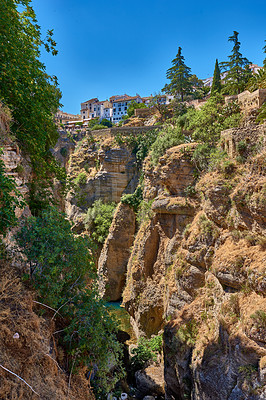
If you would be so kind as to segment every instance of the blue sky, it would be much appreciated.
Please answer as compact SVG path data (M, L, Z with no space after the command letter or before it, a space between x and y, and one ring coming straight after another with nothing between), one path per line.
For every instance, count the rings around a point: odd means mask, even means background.
M56 57L43 53L42 58L47 67L48 74L57 75L62 93L63 110L72 113L79 113L80 103L94 97L104 100L113 95L126 93L130 95L137 93L144 97L161 90L166 82L165 74L177 52L178 46L181 46L186 63L198 77L203 79L212 75L216 57L221 61L226 61L233 45L227 41L234 30L238 31L242 54L256 64L262 65L264 55L262 49L266 35L266 0L225 0L221 2L216 1L142 0L129 1L125 0L33 0L32 3L43 32L53 28L59 54Z

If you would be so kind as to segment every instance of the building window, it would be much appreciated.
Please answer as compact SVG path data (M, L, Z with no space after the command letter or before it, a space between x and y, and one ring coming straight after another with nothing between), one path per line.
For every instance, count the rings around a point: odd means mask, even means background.
M118 111L121 111L121 107L120 108L119 106Z

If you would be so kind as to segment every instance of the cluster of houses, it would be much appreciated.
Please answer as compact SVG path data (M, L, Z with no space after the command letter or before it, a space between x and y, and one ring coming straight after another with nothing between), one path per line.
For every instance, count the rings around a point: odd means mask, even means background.
M138 94L131 96L125 94L123 95L116 95L109 98L109 100L104 101L100 101L96 98L91 99L85 102L81 103L81 120L85 123L94 118L99 118L99 120L106 119L110 121L115 124L122 120L123 116L127 114L128 108L131 102L142 103L148 106L152 102L153 96L146 97L142 97ZM172 100L174 96L166 95L162 95L158 98L161 104L169 104Z
M147 97L141 97L138 93L134 96L130 96L126 94L121 95L116 95L112 96L107 100L101 101L96 97L81 103L81 107L80 114L71 114L58 110L55 117L56 117L57 122L69 127L75 126L77 123L85 127L88 125L89 121L97 118L100 122L104 119L111 121L114 124L118 124L127 113L128 108L131 102L143 103L148 107L152 105L154 97L152 95ZM155 100L161 104L168 105L173 100L174 96L166 95L159 95ZM245 103L246 102L258 105L258 100L262 95L262 93L256 94L245 100L251 95L244 92ZM195 100L190 102L195 108L199 108L206 102L203 100ZM257 73L262 68L255 64L251 64L250 67L253 73ZM212 85L213 77L203 80L204 86L211 87ZM222 80L226 74L226 72L221 75ZM241 99L237 99L237 100L241 103Z
M77 124L87 126L89 121L96 118L100 121L106 119L110 121L114 124L118 124L127 113L128 108L131 102L143 103L147 106L151 105L154 98L152 95L147 97L142 97L138 94L131 96L126 94L111 96L109 100L101 101L97 98L94 98L81 103L81 107L80 114L71 114L58 110L55 116L57 122L66 126L71 127ZM173 100L174 96L168 95L161 95L157 97L156 101L162 104L168 105Z

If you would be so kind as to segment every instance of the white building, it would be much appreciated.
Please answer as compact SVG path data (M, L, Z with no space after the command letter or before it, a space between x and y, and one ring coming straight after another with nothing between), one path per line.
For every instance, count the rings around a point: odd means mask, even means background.
M122 117L127 114L127 111L128 107L133 100L137 103L141 103L143 102L141 97L139 96L141 95L136 94L136 96L129 96L126 94L123 95L119 95L110 97L110 102L112 103L113 107L113 112L112 121L113 123L117 123L122 120Z
M81 104L81 117L83 120L86 119L90 119L96 117L96 105L99 101L98 98L94 98L82 103Z

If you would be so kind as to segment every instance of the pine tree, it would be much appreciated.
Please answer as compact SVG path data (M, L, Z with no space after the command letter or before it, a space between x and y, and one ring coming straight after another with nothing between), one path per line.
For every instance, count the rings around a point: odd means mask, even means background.
M221 83L220 70L217 58L216 60L214 72L212 85L211 90L211 95L215 95L214 94L221 91Z
M232 36L229 37L228 41L233 42L233 46L232 53L229 57L229 61L220 63L220 66L227 72L224 79L225 83L225 92L232 94L238 94L245 89L247 83L250 78L252 73L249 67L251 63L247 58L243 57L240 51L240 43L238 39L239 32L234 31Z
M192 92L192 82L190 81L191 73L191 69L184 64L184 58L181 54L181 47L178 47L178 53L175 59L172 60L172 67L167 70L166 76L170 81L170 83L165 85L166 86L162 89L166 94L171 94L177 97L180 97L182 102L184 99L184 97Z

